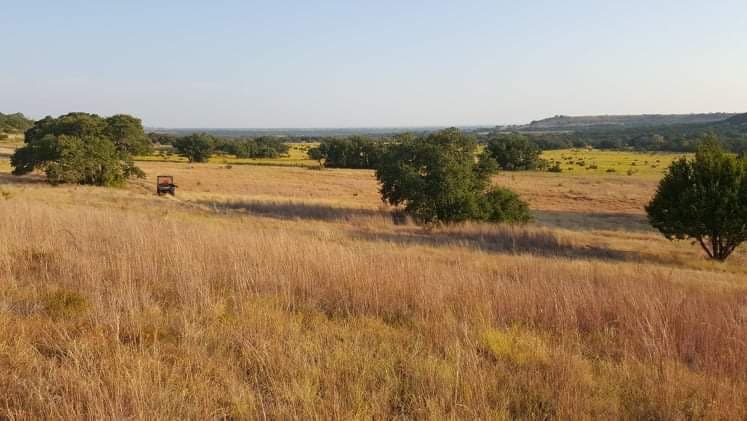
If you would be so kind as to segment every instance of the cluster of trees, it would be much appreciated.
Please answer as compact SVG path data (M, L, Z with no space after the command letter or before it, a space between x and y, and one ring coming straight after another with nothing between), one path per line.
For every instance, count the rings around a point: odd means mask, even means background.
M27 119L24 115L20 113L10 114L6 114L0 113L0 133L21 133L29 128L33 125L33 121Z
M216 140L216 149L222 152L236 156L238 158L277 158L287 154L289 150L289 145L280 139L266 136L255 138L222 139Z
M34 123L25 133L25 144L15 152L11 159L14 175L27 174L38 169L45 172L50 184L69 183L109 186L121 185L130 177L143 175L142 171L135 166L131 155L149 153L152 144L145 135L140 119L127 115L117 115L106 118L94 114L80 113L70 113L56 118L47 117Z
M376 176L380 183L382 199L392 205L401 207L418 222L427 224L460 222L470 220L498 222L527 223L531 218L527 204L510 190L491 186L490 178L497 170L494 160L483 152L476 160L477 144L474 138L454 128L423 136L399 135L387 148L376 171Z
M406 133L390 138L374 138L358 136L320 139L320 145L308 151L309 157L319 161L320 165L332 168L374 169L381 186L380 192L384 201L394 206L402 206L405 212L418 222L425 224L451 223L471 220L498 222L527 223L531 218L528 206L518 195L509 190L490 186L490 178L499 168L496 156L500 159L501 166L510 169L526 169L535 167L533 161L538 157L539 151L525 136L496 137L494 145L479 153L476 138L455 128L451 128L422 136Z
M179 155L186 157L189 162L207 162L214 152L215 148L214 138L206 133L195 133L191 135L179 137L173 140L172 145Z
M383 139L376 139L360 136L354 136L347 138L331 138L321 139L319 146L308 149L309 158L319 161L320 165L332 168L373 169L378 167L387 148L387 140Z

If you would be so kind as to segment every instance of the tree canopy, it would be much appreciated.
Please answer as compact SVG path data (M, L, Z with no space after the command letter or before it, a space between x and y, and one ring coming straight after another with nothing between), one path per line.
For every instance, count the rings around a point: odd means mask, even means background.
M215 142L213 137L205 133L196 133L194 134L178 138L173 141L173 146L179 154L187 158L191 162L207 162L214 152Z
M498 222L527 222L530 218L527 207L516 195L501 189L490 189L490 177L496 170L494 161L485 154L476 157L477 145L474 138L454 128L420 137L407 134L398 136L387 149L376 172L376 176L381 185L380 191L383 200L394 206L402 205L407 213L419 222L427 224L460 222L468 220L480 220Z
M133 117L121 115L104 119L94 114L80 113L71 113L56 118L48 117L38 121L26 131L25 145L17 150L12 157L13 174L18 175L28 174L36 169L44 170L50 183L73 183L111 186L123 184L126 179L133 176L142 176L142 172L132 162L131 153L146 151L150 143L145 136L140 120Z
M290 146L281 139L268 136L254 138L231 138L216 140L216 149L222 152L236 156L238 158L276 158L287 154Z
M378 139L376 140L362 136L353 136L346 138L332 138L322 139L318 147L309 149L308 154L310 158L321 162L324 161L324 166L334 168L374 169L379 165L386 148L385 141Z
M502 134L492 136L488 141L487 145L487 149L490 155L494 158L501 169L510 171L517 170L526 170L535 169L538 164L541 151L528 136L514 133Z
M673 163L659 185L655 196L646 207L650 223L669 239L692 239L698 243L712 259L723 261L743 242L747 240L747 159L724 152L715 138L710 138L702 143L694 159L683 158Z

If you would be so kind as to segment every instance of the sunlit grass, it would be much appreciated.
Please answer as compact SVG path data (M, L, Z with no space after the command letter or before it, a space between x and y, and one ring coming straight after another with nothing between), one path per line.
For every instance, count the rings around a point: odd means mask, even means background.
M558 162L563 173L571 175L610 175L635 176L649 178L661 177L673 161L686 154L665 152L644 152L600 150L579 148L575 149L544 151L541 156L544 159L548 160L551 167Z
M493 181L520 192L537 215L537 223L520 227L472 224L424 229L411 224L395 225L382 205L373 171L171 162L139 162L148 177L130 182L126 189L47 185L32 177L8 176L7 159L0 162L0 320L0 419L746 419L747 397L746 253L741 248L727 264L706 263L699 248L686 242L669 242L647 225L641 209L656 187L655 178L616 176L580 177L570 173L502 172ZM178 186L176 197L155 196L155 175L172 174Z

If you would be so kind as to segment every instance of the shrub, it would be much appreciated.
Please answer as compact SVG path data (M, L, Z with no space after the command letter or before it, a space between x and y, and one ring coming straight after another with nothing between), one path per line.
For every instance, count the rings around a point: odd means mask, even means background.
M532 220L529 210L528 204L521 199L518 194L508 189L495 187L490 190L482 196L480 204L482 215L482 219L491 222L497 222L519 223L524 224Z
M699 149L694 159L681 158L673 163L659 185L655 196L646 207L649 222L669 239L693 239L701 246L710 258L721 261L725 260L741 243L747 240L747 160L725 153L715 138L709 138Z
M549 172L557 173L561 173L563 171L559 162L557 162L553 165L551 166L546 170Z

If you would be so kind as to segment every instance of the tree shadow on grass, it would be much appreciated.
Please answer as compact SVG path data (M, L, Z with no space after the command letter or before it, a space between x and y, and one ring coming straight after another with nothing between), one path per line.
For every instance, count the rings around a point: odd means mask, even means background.
M485 225L470 225L431 229L431 230L411 225L396 226L396 222L401 222L399 216L388 211L334 207L328 205L281 201L244 200L227 202L199 201L199 203L216 210L246 212L260 216L288 220L314 220L332 222L346 222L363 218L379 218L393 222L386 231L363 228L351 228L350 237L356 240L391 243L406 246L451 247L464 247L496 254L530 254L549 257L597 259L625 261L658 260L656 256L646 256L636 252L616 250L595 246L577 244L572 241L558 236L549 230L532 226L527 227L504 225L493 226Z
M20 185L43 184L47 184L46 177L40 175L30 174L32 175L15 176L11 174L5 173L0 173L0 184L16 184Z
M653 232L653 228L649 224L644 214L622 213L588 212L560 211L533 211L536 221L540 224L548 227L565 229L575 231L584 231L601 230L612 231L643 232Z
M386 242L410 246L451 247L464 247L497 254L529 254L548 257L596 259L627 261L641 261L646 258L638 253L610 249L601 247L575 244L570 241L561 238L546 230L531 228L504 226L499 226L492 229L476 231L453 229L432 232L416 229L398 230L390 233L368 232L357 231L352 236L359 240Z
M348 221L360 218L389 218L390 214L385 211L366 209L332 207L328 205L295 202L291 201L271 201L249 200L220 202L205 200L195 201L216 210L222 210L246 212L260 216L288 220L303 219L325 221Z

